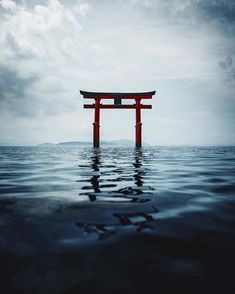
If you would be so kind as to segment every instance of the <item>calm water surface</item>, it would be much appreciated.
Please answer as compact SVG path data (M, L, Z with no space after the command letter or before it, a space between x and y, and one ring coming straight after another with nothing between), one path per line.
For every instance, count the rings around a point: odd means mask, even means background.
M153 293L170 293L180 291L184 293L235 293L234 277L235 269L235 147L146 147L139 149L128 147L103 147L99 149L65 146L40 147L0 147L0 251L2 288L7 289L7 293L116 293L142 293L154 289Z

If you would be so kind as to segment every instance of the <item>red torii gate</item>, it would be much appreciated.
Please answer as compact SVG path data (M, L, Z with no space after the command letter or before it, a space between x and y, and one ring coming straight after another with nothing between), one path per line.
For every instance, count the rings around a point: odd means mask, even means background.
M145 105L141 104L141 99L151 99L153 95L155 95L156 91L137 93L123 93L93 92L89 92L80 90L80 94L87 99L94 99L95 103L91 104L84 104L84 108L94 108L95 110L94 116L93 131L93 147L99 147L100 143L99 144L100 138L99 132L100 124L100 109L135 109L136 111L136 147L141 147L142 144L141 139L141 109L151 109L153 105ZM135 99L135 104L131 104L125 105L122 104L122 99ZM114 99L114 104L101 104L101 99Z

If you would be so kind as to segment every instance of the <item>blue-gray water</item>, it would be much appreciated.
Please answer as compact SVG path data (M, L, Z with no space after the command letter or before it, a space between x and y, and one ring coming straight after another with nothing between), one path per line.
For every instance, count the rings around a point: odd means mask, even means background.
M0 147L0 247L1 289L8 289L4 293L150 293L174 293L235 293L234 274L235 252L235 147L146 147L139 149L128 147L107 147L96 149L86 147L52 146L51 147Z

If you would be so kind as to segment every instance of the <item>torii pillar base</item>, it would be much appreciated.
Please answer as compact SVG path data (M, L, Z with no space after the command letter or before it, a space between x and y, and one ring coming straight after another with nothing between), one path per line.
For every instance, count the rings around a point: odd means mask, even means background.
M141 131L142 125L142 123L139 123L135 126L136 130L136 147L142 147L142 140L141 135L142 129Z

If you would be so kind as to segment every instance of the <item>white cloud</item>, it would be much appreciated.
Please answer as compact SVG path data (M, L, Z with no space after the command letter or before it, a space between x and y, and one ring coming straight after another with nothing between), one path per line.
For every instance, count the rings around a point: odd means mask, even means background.
M14 1L8 0L1 0L0 4L4 9L9 10L15 10L16 8L16 3Z
M74 11L79 14L83 16L87 15L87 14L90 10L91 9L91 5L87 3L82 3L81 1L81 3L75 6Z

